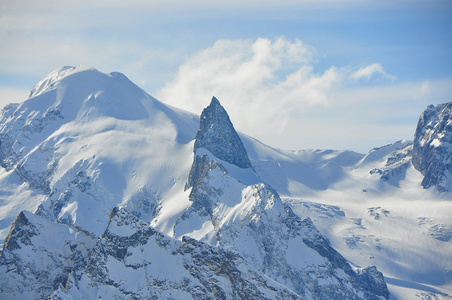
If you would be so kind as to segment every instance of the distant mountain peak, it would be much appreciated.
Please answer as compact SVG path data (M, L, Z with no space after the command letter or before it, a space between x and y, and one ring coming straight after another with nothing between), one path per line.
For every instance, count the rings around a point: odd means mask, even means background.
M240 138L234 128L226 111L216 97L212 97L210 105L203 110L200 120L200 126L196 136L195 147L195 153L199 148L203 148L209 151L216 157L231 164L235 165L241 168L250 168L251 164L248 155Z

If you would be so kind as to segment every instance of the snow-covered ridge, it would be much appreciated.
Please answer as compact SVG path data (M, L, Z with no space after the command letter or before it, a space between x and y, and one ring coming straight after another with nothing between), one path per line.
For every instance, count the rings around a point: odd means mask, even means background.
M72 74L81 72L86 71L97 71L93 68L88 66L81 66L77 67L69 66L64 66L57 69L50 73L42 80L36 84L33 88L30 93L29 98L32 98L49 91L57 88L56 84L60 84L61 80L66 77Z
M97 239L67 225L54 223L27 212L20 214L16 220L0 257L0 277L2 297L29 299L53 297L65 299L89 299L101 297L128 297L132 295L136 298L163 297L172 297L180 299L204 298L208 299L221 298L234 299L238 298L269 299L302 299L301 297L280 284L269 279L235 253L207 245L189 238L184 238L180 241L163 235L125 210L114 209L110 215L108 225L101 237Z
M15 197L9 197L3 208L5 218L3 228L8 227L20 207L27 209L39 207L38 212L52 219L76 224L98 233L105 224L109 211L116 205L141 207L158 206L158 201L164 201L167 193L176 185L183 185L191 162L192 140L196 133L198 118L179 110L168 107L144 92L125 77L116 73L107 75L88 67L71 67L55 71L44 80L35 96L18 105L3 110L0 122L0 164L9 171L4 174L4 182L12 180L7 178L17 177L38 194L20 206L14 205ZM90 216L90 209L102 211L101 215Z

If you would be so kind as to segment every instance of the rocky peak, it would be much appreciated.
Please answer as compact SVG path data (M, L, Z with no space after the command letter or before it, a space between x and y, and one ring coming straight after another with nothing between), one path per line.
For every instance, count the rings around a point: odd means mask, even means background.
M451 177L452 179L452 102L435 106L431 105L427 107L420 117L418 123L415 134L413 149L413 155L412 162L415 168L421 172L424 176L422 183L423 188L428 188L434 186L437 190L442 191L450 190L452 186Z
M231 164L235 165L241 168L251 168L251 163L241 140L234 128L225 109L221 105L218 99L213 97L210 105L203 110L200 120L200 126L196 136L195 147L194 149L196 154L197 149L202 148L206 149L216 157Z
M70 276L78 270L84 263L90 249L94 247L97 237L87 234L79 229L62 224L58 224L24 210L17 217L6 240L0 256L0 299L49 299L49 294L56 289L68 286Z

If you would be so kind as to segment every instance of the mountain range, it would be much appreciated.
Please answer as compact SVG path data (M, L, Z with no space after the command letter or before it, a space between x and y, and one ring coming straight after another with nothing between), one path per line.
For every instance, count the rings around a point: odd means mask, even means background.
M221 102L214 96L199 116L167 105L149 95L119 72L104 74L89 66L58 68L36 85L27 100L4 107L0 116L0 237L4 246L0 255L0 297L6 299L90 299L94 298L137 299L451 299L452 289L452 102L428 107L421 115L412 142L403 140L361 154L352 151L318 150L289 151L272 148L247 135L237 132Z

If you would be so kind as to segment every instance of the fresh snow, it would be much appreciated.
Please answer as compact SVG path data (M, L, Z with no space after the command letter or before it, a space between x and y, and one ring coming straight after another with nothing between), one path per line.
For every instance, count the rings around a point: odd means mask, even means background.
M49 106L61 116L48 121L34 120L40 125L44 123L44 129L30 138L19 128L12 128L18 131L19 142L23 144L24 152L28 151L22 160L31 173L38 173L52 165L54 170L48 177L50 189L56 192L65 192L77 174L83 175L88 190L72 188L69 192L72 197L63 208L58 218L67 220L70 215L72 222L100 235L105 227L111 209L115 206L127 206L127 202L137 196L137 192L144 189L149 190L155 197L149 201L166 202L166 197L174 187L179 191L187 179L188 172L191 165L192 140L195 134L197 118L184 112L166 107L133 84L123 75L116 73L106 75L86 66L76 68L64 68L51 74L36 86L29 100L20 104L14 113L14 108L4 112L4 117L12 115L10 122L2 127L13 126L19 127L23 121L22 113L16 117L17 112L32 111L32 115L24 122L28 124L33 117L46 115ZM30 203L11 209L7 216L3 216L2 239L6 236L10 224L20 210L35 211L38 205L43 201L45 197L29 197ZM47 199L42 205L48 209L53 199ZM20 202L10 198L7 203ZM2 192L7 193L6 187Z

